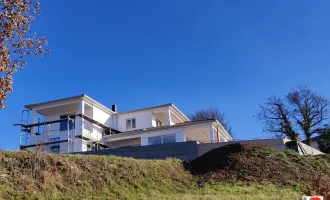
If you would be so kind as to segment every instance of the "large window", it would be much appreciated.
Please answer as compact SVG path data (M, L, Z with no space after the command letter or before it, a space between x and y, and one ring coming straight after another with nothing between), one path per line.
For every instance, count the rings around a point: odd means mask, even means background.
M166 135L162 136L150 137L148 139L148 145L161 144L171 143L175 143L176 142L175 138L175 134L171 134L173 135Z
M72 130L74 126L74 118L72 117L69 116L71 115L62 115L61 114L60 119L66 119L68 120L61 121L60 124L60 131L67 131L68 129L68 123L69 123L69 130ZM69 117L70 118L69 122L68 121Z
M162 136L163 142L163 144L170 143L175 143L176 142L175 137L175 135L164 135L166 136Z
M161 136L157 136L155 137L149 137L148 140L148 145L162 144L162 137Z
M127 119L126 122L126 128L127 130L131 129L135 129L136 127L136 122L135 118L129 118L131 119Z

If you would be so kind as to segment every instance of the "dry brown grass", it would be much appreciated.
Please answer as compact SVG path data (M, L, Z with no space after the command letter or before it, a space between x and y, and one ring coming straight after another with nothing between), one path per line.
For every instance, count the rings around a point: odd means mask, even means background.
M298 182L296 187L290 186L285 186L268 182L234 181L229 179L220 181L210 180L201 184L201 178L206 178L202 175L194 175L185 169L183 162L174 159L160 160L138 160L130 158L122 158L111 156L65 155L54 155L45 153L24 151L22 152L12 152L0 151L0 199L172 199L170 200L179 199L297 199L306 191L306 187L301 187ZM286 158L290 157L290 160L295 160L296 164L305 164L325 168L329 167L328 157L320 158L314 158L294 156L289 153L285 153L274 151L270 151L263 149L250 155L267 159L272 156L284 158L278 160L284 163ZM287 163L289 167L293 163ZM254 175L250 173L249 176Z

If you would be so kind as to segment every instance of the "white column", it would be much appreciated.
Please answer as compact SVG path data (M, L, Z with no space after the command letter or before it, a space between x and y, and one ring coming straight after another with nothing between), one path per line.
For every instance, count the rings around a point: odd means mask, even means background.
M172 125L173 124L171 120L171 113L170 109L167 109L166 112L166 125Z
M148 138L144 136L142 136L141 139L141 146L147 146L148 144Z
M214 143L215 139L214 138L214 132L213 127L211 124L210 131L210 142L213 143Z
M176 142L185 142L184 130L183 132L183 130L176 133Z
M81 127L80 134L78 133L77 135L83 135L84 125L84 120L81 116L80 123L81 121ZM82 140L81 144L81 148L80 146L81 150L80 148L79 151L85 151L87 150L87 146L86 142L83 142ZM84 114L84 103L85 102L81 101L79 106L79 110L81 114Z
M80 110L81 114L84 114L84 103L82 100L80 103ZM81 118L81 128L82 132L84 128L84 120L85 119Z

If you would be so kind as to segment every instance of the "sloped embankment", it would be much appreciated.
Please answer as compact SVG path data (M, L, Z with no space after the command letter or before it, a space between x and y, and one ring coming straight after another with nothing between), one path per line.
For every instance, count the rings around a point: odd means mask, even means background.
M0 199L172 199L299 199L303 193L309 193L308 189L313 189L312 194L320 194L327 191L328 186L320 185L315 186L315 182L320 180L329 183L330 167L328 156L315 157L295 155L289 152L280 152L261 145L231 144L211 151L196 160L187 163L177 160L170 159L166 160L140 160L110 156L62 155L53 155L44 153L28 152L12 152L0 151Z
M193 177L183 168L181 160L157 160L151 161L126 158L121 158L110 156L63 155L53 155L44 153L26 152L10 152L0 151L0 199L19 199L27 197L34 199L60 199L90 199L93 197L108 199L140 199L152 195L152 192L163 193L175 193L182 192L188 188L192 183Z
M238 143L236 144L227 145L209 152L189 163L188 162L188 167L194 175L199 176L201 182L206 183L212 181L221 181L225 180L259 182L268 182L277 184L295 186L302 185L315 187L318 182L322 182L322 187L330 187L330 164L328 155L316 156L300 156L295 154L295 152L280 152L264 145L250 144L242 144Z

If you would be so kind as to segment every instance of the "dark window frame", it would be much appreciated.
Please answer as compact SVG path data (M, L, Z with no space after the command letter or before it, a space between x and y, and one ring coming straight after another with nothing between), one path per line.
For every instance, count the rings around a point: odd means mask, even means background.
M175 143L176 141L176 134L171 134L167 135L162 135L158 136L148 137L148 145L156 145L154 144L150 144L150 139L153 139L160 138L160 143L155 143L158 144L164 144ZM168 142L164 143L164 138L168 138L170 137L174 137L174 141L172 142Z
M59 154L60 152L60 145L54 145L56 146L52 146L50 147L51 153L55 154Z
M136 118L127 118L126 121L126 130L135 129L136 127ZM130 124L130 128L129 126Z
M69 130L73 130L73 129L75 125L75 118L72 117L72 114L68 114L66 115L60 115L60 119L67 119L71 118L74 120L70 120L69 125ZM68 120L64 120L60 122L60 131L67 131L68 129Z

